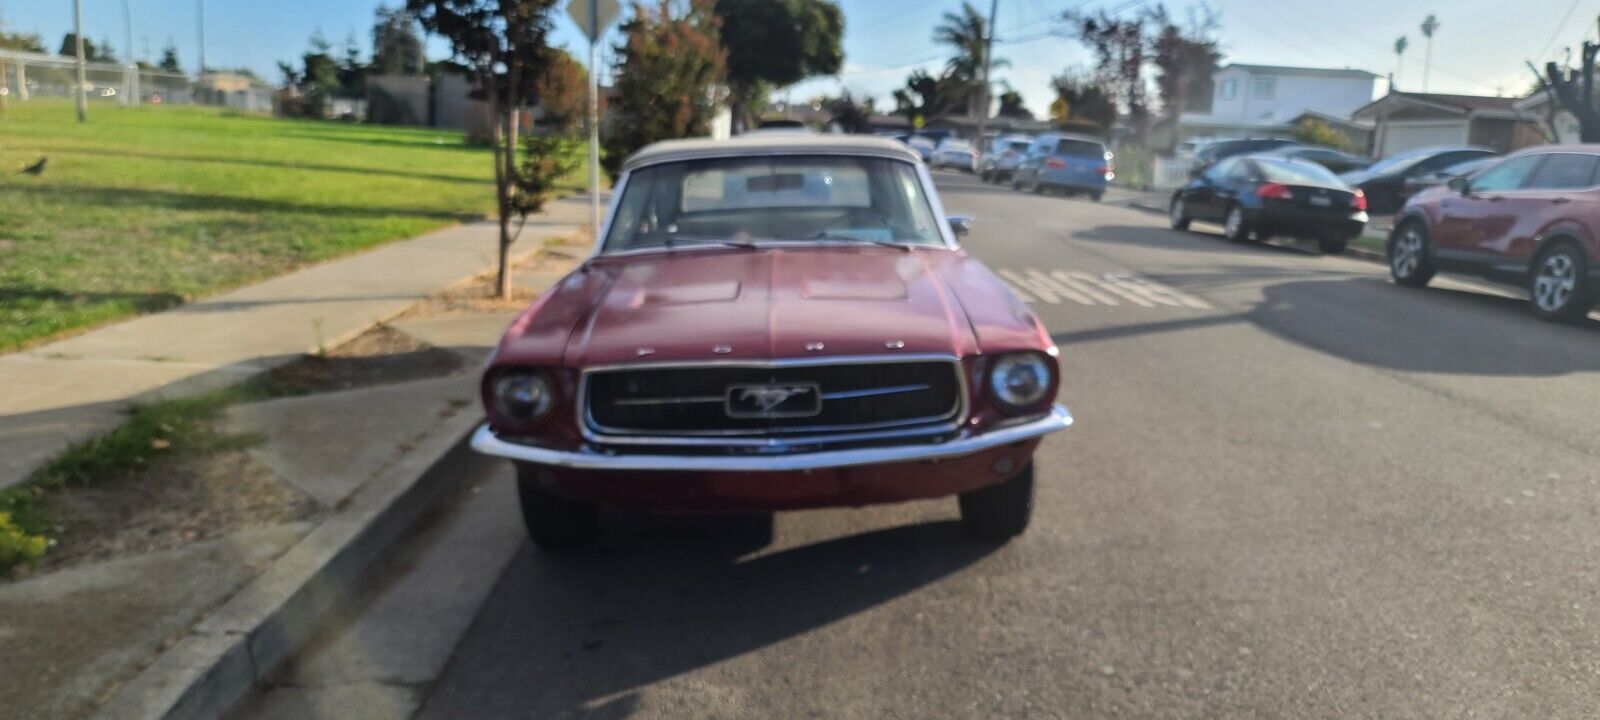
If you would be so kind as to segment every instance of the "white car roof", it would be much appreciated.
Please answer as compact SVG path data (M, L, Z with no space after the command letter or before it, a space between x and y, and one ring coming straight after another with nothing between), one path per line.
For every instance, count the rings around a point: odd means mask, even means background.
M711 158L740 157L767 155L852 155L881 157L915 163L922 161L920 156L904 144L891 138L860 135L811 135L791 133L743 134L727 140L704 138L660 141L638 150L624 164L623 171L630 171L651 165Z

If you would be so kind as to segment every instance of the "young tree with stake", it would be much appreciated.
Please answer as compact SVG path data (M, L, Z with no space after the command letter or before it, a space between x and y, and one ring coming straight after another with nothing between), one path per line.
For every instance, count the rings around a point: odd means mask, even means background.
M407 7L427 30L446 39L451 44L453 59L465 66L490 107L491 139L495 168L497 217L499 224L498 293L501 298L511 296L510 248L516 238L511 228L511 216L516 213L514 189L518 176L518 138L520 110L535 99L537 82L544 70L549 49L547 39L551 24L550 12L558 0L408 0Z

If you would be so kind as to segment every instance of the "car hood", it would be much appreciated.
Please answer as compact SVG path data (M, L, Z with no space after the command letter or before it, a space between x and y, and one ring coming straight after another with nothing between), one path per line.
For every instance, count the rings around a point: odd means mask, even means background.
M1049 347L1049 338L1035 318L985 267L958 250L804 246L750 250L701 249L596 258L553 289L512 326L500 348L501 361L555 359L555 341L564 340L560 363L574 367L643 362L753 360L776 358L938 353L965 357L987 347L1009 349Z

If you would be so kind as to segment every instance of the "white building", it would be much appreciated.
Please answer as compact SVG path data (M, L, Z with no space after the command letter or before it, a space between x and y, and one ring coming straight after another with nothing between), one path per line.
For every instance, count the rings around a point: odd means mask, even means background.
M1292 129L1292 122L1308 113L1336 118L1348 118L1356 110L1370 103L1376 95L1379 76L1363 70L1254 65L1234 63L1220 68L1214 76L1211 110L1205 113L1185 112L1179 118L1178 141L1208 137L1264 137L1287 136Z

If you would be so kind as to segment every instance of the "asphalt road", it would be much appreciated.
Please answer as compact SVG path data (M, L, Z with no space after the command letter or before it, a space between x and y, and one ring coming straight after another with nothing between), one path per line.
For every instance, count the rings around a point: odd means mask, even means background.
M552 558L523 543L507 475L489 478L414 546L365 607L252 704L244 716L621 718L1372 717L1594 718L1600 710L1600 320L1569 328L1540 323L1514 298L1448 280L1420 292L1391 286L1381 266L1289 246L1235 245L1210 232L1170 232L1161 216L1083 200L1026 195L940 174L947 209L978 218L968 247L1030 297L1062 349L1063 393L1079 424L1043 444L1037 513L1027 534L998 549L964 540L952 501L778 515L770 545L755 523L678 523L615 517L604 548Z

